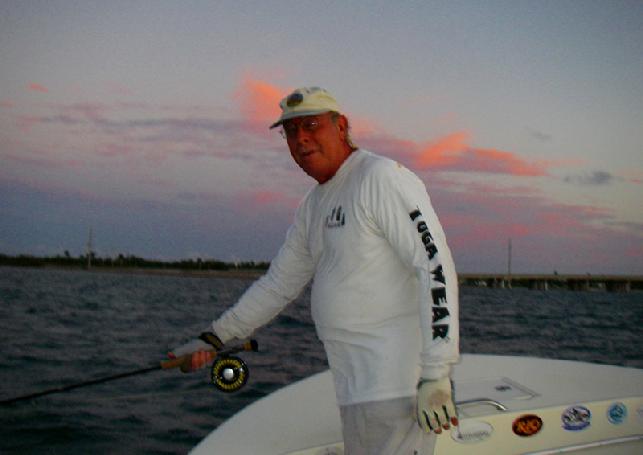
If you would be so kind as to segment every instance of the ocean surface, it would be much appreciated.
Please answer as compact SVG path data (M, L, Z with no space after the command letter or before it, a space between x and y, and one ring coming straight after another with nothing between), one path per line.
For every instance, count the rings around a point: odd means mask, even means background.
M252 282L239 279L117 274L45 269L0 268L0 400L155 365L164 358L167 351L202 331L210 321L236 300ZM210 385L207 370L185 375L177 371L158 371L0 407L0 453L39 454L184 454L218 425L246 405L287 384L326 369L325 355L309 317L307 291L278 317L255 334L261 352L241 354L251 370L247 387L234 394L223 394ZM576 360L643 368L643 291L622 294L601 292L535 291L520 288L497 289L461 288L461 352L517 355Z

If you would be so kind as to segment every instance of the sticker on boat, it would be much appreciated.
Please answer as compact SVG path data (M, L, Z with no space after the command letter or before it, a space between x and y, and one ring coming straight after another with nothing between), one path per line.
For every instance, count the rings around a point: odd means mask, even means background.
M577 431L582 430L590 426L591 416L590 410L584 406L571 406L562 413L561 418L564 429L570 431Z
M541 429L543 424L542 419L538 416L534 414L526 414L519 417L513 422L512 427L513 432L517 435L523 437L527 437L532 436L538 433Z
M611 424L618 425L623 423L627 417L627 408L624 403L620 402L616 402L611 405L610 406L607 411L607 416L608 420Z

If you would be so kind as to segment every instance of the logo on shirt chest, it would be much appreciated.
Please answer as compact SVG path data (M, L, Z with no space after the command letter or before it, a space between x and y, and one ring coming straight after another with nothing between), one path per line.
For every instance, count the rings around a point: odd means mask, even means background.
M345 214L341 205L336 207L331 210L330 214L327 215L326 220L326 228L337 228L345 226Z

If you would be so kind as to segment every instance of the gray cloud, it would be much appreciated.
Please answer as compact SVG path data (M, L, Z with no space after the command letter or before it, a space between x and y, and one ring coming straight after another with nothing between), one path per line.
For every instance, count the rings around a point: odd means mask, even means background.
M564 182L568 183L580 185L605 185L613 183L618 178L606 171L593 171L592 173L580 175L569 175L564 178Z
M616 226L624 229L640 236L643 236L643 223L632 222L624 221L616 222L618 221L614 221L607 224L611 225Z
M529 127L526 128L531 137L542 143L550 142L553 141L553 136L549 134L540 131Z

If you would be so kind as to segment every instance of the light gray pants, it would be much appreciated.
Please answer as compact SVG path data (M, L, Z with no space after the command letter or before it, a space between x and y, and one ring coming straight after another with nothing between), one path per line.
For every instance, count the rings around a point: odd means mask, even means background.
M415 396L394 399L362 403L340 407L340 411L344 441L345 455L428 455L433 454L436 434L427 434L421 430L415 419Z

